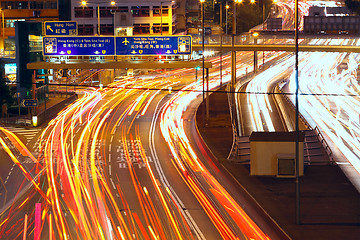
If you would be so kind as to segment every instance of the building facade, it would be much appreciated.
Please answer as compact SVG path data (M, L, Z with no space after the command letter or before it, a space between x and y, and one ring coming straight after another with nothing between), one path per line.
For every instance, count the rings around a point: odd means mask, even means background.
M115 29L115 35L119 35L117 29L129 27L132 28L132 35L164 35L175 34L177 27L177 9L179 5L174 1L169 0L165 1L148 0L136 1L124 0L126 1L115 1L115 5L111 5L111 1L104 1L90 0L85 4L83 6L79 0L72 0L71 20L78 22L78 35L94 35L98 34L103 35L113 35ZM128 30L127 35L131 35Z
M58 4L64 0L34 0L30 1L16 0L0 0L1 26L1 30L2 30L0 35L2 40L0 44L0 49L4 49L4 45L6 44L8 37L13 38L15 35L15 21L37 21L41 22L59 20L59 15ZM14 46L13 47L10 40L7 46L5 46L5 50L11 50Z
M313 6L309 8L309 16L304 16L304 32L310 34L356 34L356 35L360 34L360 16L353 15L347 8L343 7L323 7Z

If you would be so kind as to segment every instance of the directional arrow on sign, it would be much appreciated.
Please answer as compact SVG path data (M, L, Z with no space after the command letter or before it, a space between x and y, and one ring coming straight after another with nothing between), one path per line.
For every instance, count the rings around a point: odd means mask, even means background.
M51 31L52 33L53 31L53 29L52 31L51 26L47 25L47 29Z
M21 106L28 107L36 107L38 103L37 99L24 99L21 104L23 105Z

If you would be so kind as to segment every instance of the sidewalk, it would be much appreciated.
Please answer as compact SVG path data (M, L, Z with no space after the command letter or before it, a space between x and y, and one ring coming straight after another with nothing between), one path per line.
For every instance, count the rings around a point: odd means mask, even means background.
M229 162L226 160L231 148L232 142L232 134L227 94L223 93L213 93L210 97L210 118L205 129L203 127L201 115L202 106L199 106L197 114L197 126L203 139L212 151L226 171L230 173L249 193L292 239L305 240L318 240L359 239L360 233L360 194L353 186L345 176L338 166L322 166L310 165L305 168L304 177L300 177L300 225L296 225L295 208L295 179L268 177L250 176L249 165L238 164Z
M36 113L38 117L38 122L37 126L39 126L55 115L60 111L68 104L72 102L76 99L76 94L49 94L49 97L45 104L44 102L40 102L36 109ZM32 127L32 119L30 114L24 114L20 115L12 116L6 118L0 117L0 125L4 125L23 126Z

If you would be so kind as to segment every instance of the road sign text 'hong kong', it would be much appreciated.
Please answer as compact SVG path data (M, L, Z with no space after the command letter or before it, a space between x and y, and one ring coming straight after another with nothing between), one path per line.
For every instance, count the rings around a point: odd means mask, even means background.
M191 36L152 36L130 37L99 37L95 36L77 37L58 37L54 36L52 37L43 37L43 52L44 56L78 56L82 55L87 56L123 55L121 56L129 55L127 56L142 55L180 55L191 54L192 48L192 41Z
M87 56L94 56L115 55L115 46L114 37L43 37L43 54L46 56L62 56L78 56L82 55Z

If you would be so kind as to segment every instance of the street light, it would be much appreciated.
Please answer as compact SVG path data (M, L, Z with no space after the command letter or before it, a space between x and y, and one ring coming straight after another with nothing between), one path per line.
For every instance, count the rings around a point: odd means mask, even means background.
M205 72L204 55L204 45L205 37L204 20L204 6L205 0L200 0L201 6L201 10L202 28L202 71L203 89L203 105L204 107L205 93ZM205 110L203 106L203 109L202 113L203 119L203 126L205 126Z
M222 49L223 33L223 4L221 0L220 2L220 8L219 12L220 16L220 87L222 87ZM214 1L214 4L217 4L217 1ZM215 5L214 8L215 10Z
M230 87L232 95L231 101L232 121L233 127L234 125L236 130L237 129L236 126L237 126L235 120L235 94L236 72L236 52L234 48L235 37L236 33L236 7L238 3L242 3L242 0L234 0L233 3L233 18L232 37L232 43L231 62L231 85ZM238 135L238 131L236 131L237 133Z
M242 0L234 0L233 5L233 21L232 38L232 50L234 53L234 44L236 32L236 9L237 3L242 3ZM234 64L236 60L236 58L235 53L234 55ZM236 74L236 68L234 72ZM236 78L236 75L234 75L235 78ZM235 79L234 79L235 82L236 79Z
M114 37L116 35L115 32L115 22L116 14L116 10L111 9L110 12L113 16L112 18L113 32Z
M228 10L230 7L227 3L226 1L226 8L225 6L226 10L226 37L228 34Z
M100 3L109 3L105 1L103 2L90 2L83 0L81 3L82 6L86 6L88 3L92 3L97 4L97 8L98 22L98 29L97 27L98 31L97 32L100 37ZM110 3L113 7L116 3L115 1L111 1Z
M265 19L265 12L266 0L263 0L262 5L262 10L263 14L262 12L263 20L262 18L263 22L263 30L266 30L264 29ZM276 0L272 0L272 3L275 4L279 1Z
M4 17L4 13L3 9L0 9L2 16L2 32L3 46L3 54L5 54L5 43L4 32L5 24Z

